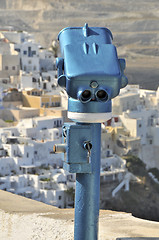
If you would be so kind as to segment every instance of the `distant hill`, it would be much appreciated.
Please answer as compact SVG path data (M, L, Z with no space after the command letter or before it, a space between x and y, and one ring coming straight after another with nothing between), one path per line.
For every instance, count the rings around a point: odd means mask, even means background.
M84 0L37 0L0 0L0 26L10 25L15 27L18 30L25 30L34 34L35 38L42 46L47 47L51 46L51 41L57 37L59 31L63 28L69 26L83 26L86 21L91 26L101 26L110 28L114 36L114 43L118 48L118 55L126 58L127 64L127 75L128 73L130 83L139 83L144 88L156 89L159 84L159 47L159 0L154 0L150 1L146 0L130 0L132 1L122 0L117 1L105 0L92 1Z

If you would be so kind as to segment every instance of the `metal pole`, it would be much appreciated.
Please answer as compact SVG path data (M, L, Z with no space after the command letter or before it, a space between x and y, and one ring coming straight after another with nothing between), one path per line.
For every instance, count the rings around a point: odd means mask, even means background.
M91 157L92 169L92 173L77 173L76 176L76 182L75 205L75 222L74 239L77 240L94 240L98 239L98 224L99 212L100 190L100 162L101 140L101 124L99 123L93 123L92 126L92 135L93 133L92 142Z

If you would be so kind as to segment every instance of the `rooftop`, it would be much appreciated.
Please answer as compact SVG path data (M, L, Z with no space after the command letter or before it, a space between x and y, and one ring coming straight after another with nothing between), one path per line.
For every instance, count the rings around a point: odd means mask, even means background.
M140 93L132 92L124 92L120 94L119 97L120 98L130 97L134 96L138 96L139 94Z
M43 240L47 239L48 240L60 240L62 239L69 240L73 239L74 217L74 209L59 209L55 207L39 202L29 199L7 192L0 190L0 232L1 240L11 239L14 240L19 240L23 239L30 240L30 239ZM99 226L99 240L115 240L118 238L131 238L128 240L138 240L141 236L143 240L151 240L153 237L158 239L159 233L159 223L140 219L134 217L129 213L118 212L102 210L100 211Z

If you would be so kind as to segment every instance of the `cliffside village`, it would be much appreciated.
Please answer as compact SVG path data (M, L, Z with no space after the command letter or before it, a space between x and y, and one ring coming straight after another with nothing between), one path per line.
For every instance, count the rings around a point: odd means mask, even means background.
M11 27L0 28L0 189L4 190L50 204L61 208L74 206L75 174L70 174L62 169L62 158L61 154L53 154L53 145L62 141L62 126L63 122L70 121L67 117L67 96L63 90L57 85L57 76L55 62L55 50L54 45L49 49L45 49L36 43L32 35L26 32L17 32ZM139 180L126 169L126 162L121 156L128 154L138 156L146 165L148 169L153 168L159 168L159 89L155 91L140 89L138 85L129 85L121 91L119 96L112 101L113 116L112 119L102 124L101 174L101 183L106 182L116 182L116 186L111 192L110 197L115 197L118 191L123 188L129 192L129 184L131 180ZM150 173L154 181L158 182L154 175Z

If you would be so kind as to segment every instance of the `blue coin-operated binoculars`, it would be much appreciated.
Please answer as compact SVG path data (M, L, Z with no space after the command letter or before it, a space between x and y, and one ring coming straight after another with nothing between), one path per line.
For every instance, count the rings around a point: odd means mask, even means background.
M87 23L83 28L77 27L63 29L58 36L60 44L62 58L57 58L58 80L58 84L65 89L68 95L68 118L77 123L65 123L63 127L63 143L54 146L54 152L64 152L64 163L63 168L72 173L76 173L75 211L75 225L74 240L94 240L98 238L98 222L99 210L100 188L100 161L101 139L101 123L106 121L111 118L111 99L117 96L122 88L127 85L127 79L124 74L125 64L125 59L118 59L115 46L112 43L112 34L107 28L93 27L88 27Z

